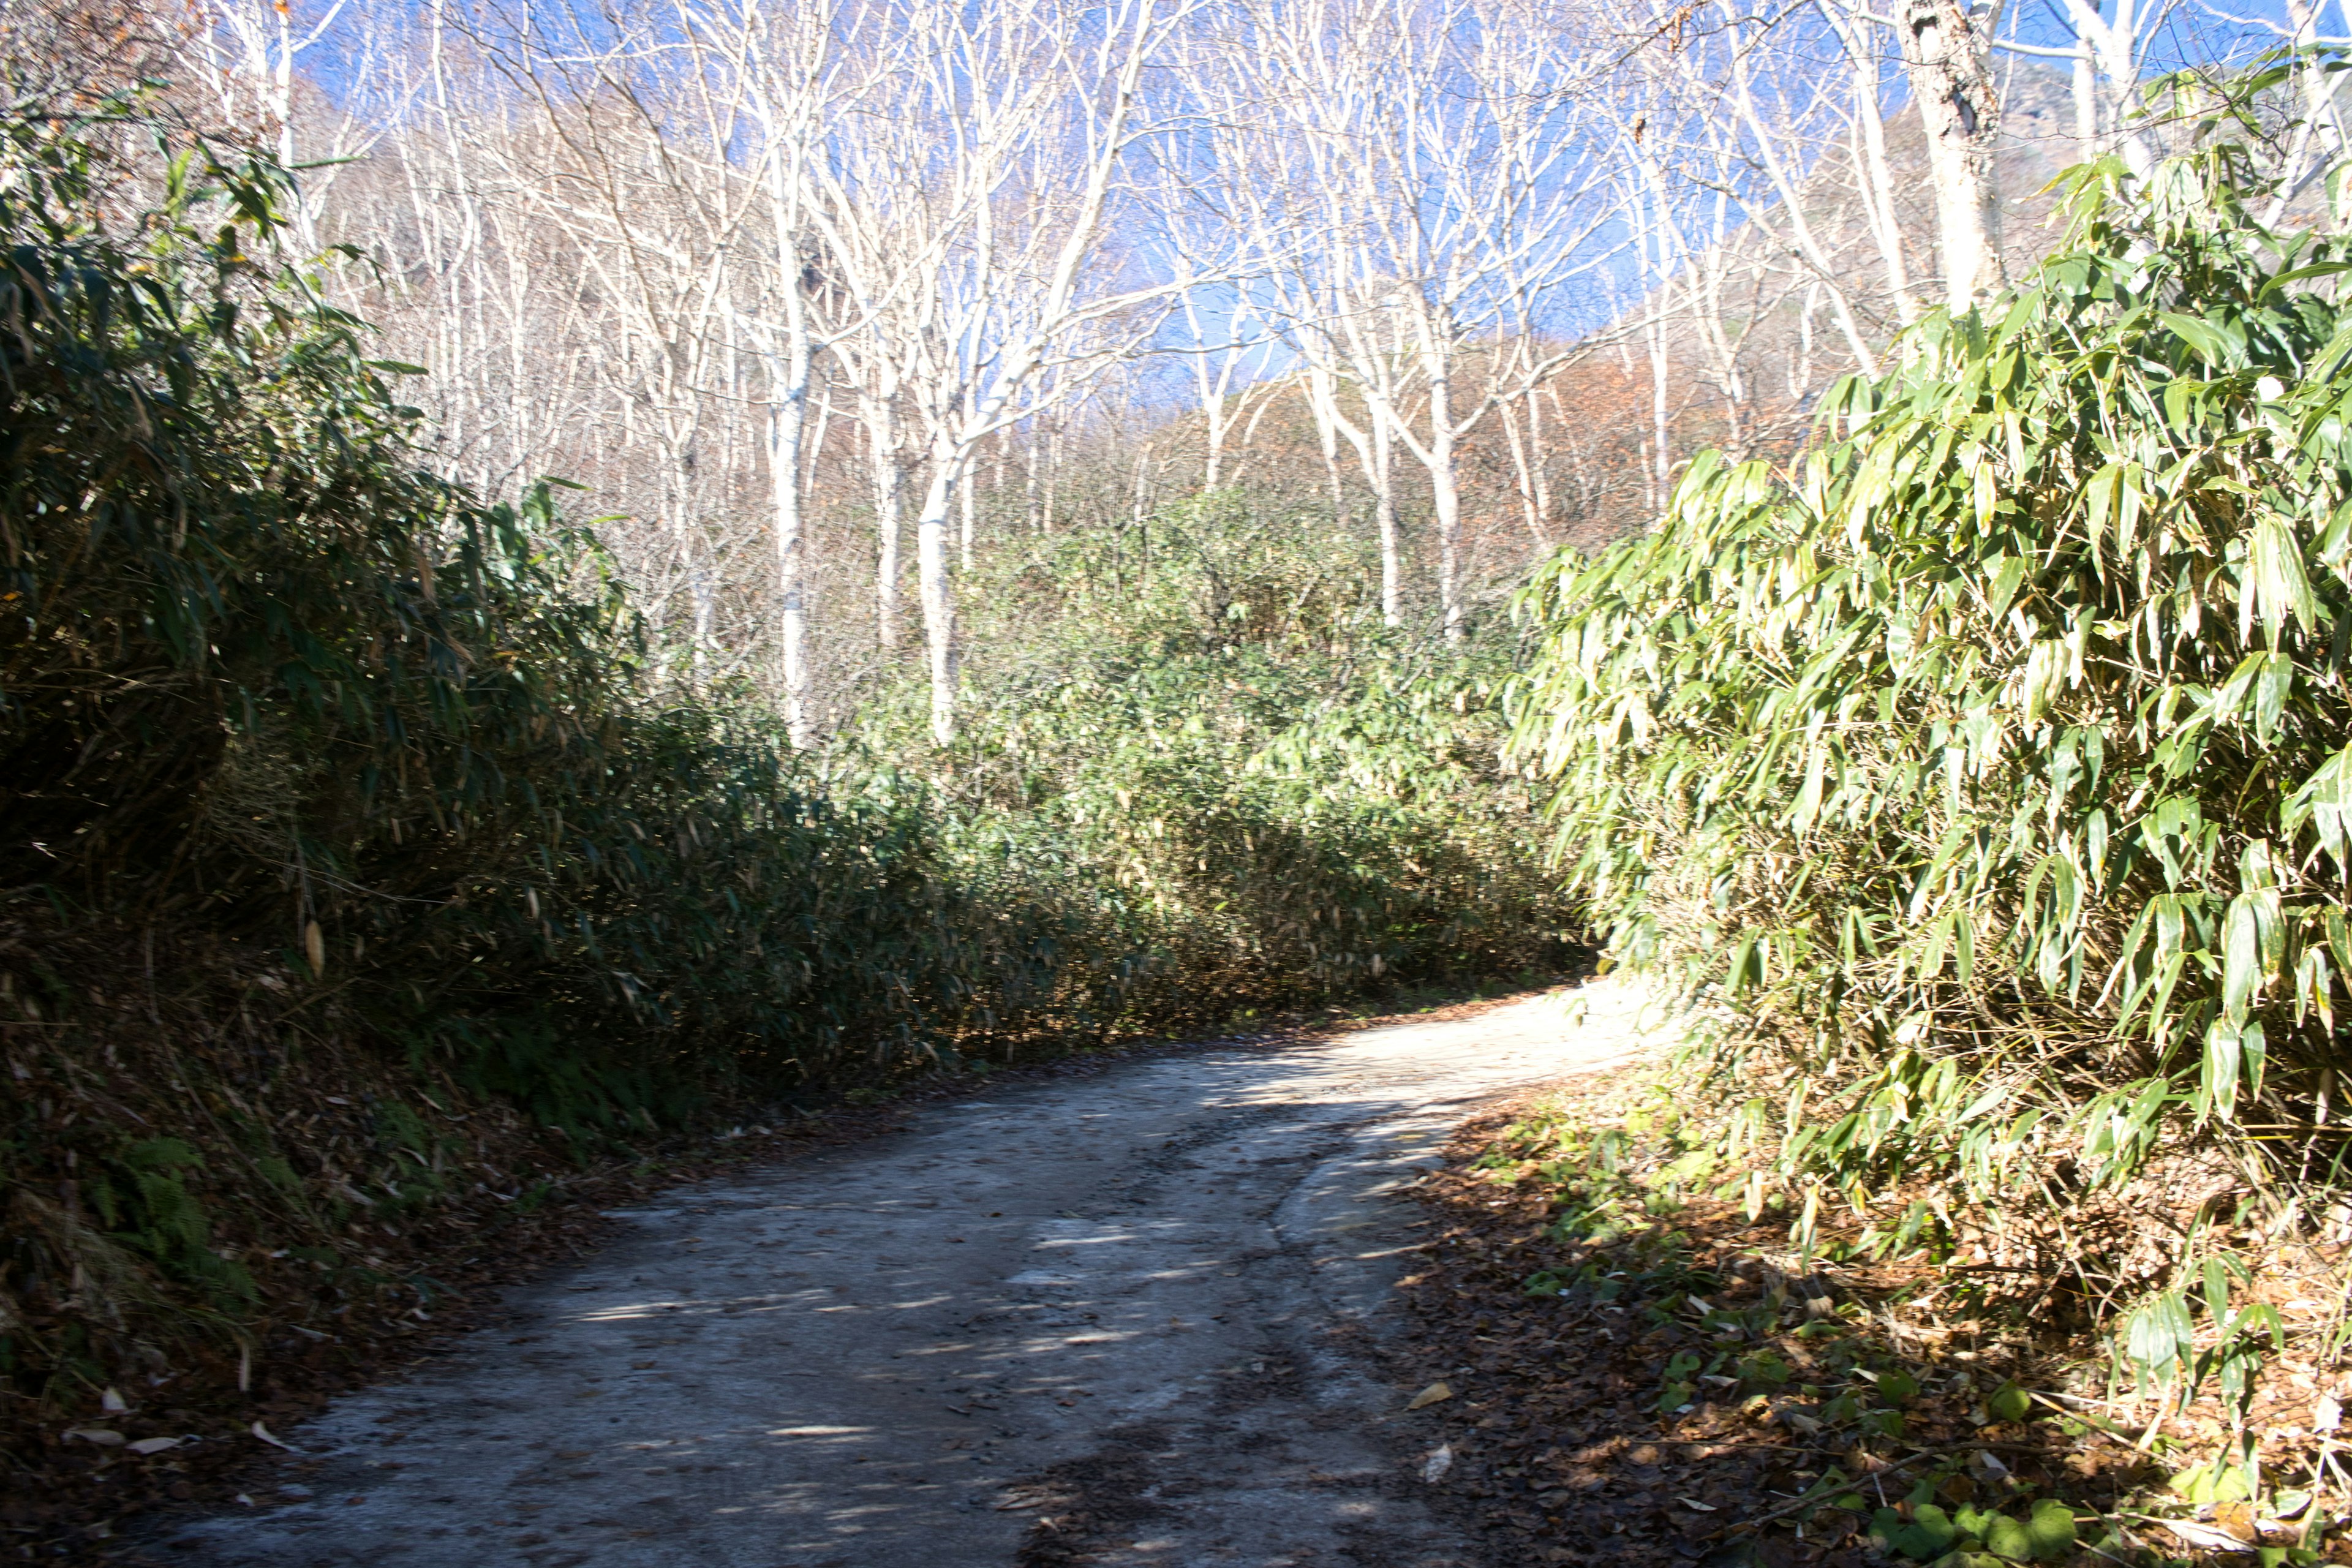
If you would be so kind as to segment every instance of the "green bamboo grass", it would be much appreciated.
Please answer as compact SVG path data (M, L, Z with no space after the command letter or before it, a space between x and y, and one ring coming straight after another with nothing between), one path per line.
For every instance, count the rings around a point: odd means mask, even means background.
M2346 984L2352 743L2352 314L2338 301L2342 241L2265 228L2253 108L2274 76L2244 82L2144 184L2110 161L2066 175L2067 242L1979 316L1935 315L1906 337L1883 377L1842 383L1823 406L1824 440L1785 468L1708 453L1693 464L1658 530L1585 561L1563 555L1542 569L1520 603L1543 645L1516 697L1515 752L1546 779L1560 863L1623 960L1657 969L1719 1011L1711 1068L1749 1088L1732 1140L1780 1127L1780 1176L1793 1191L1916 1199L1876 1240L1949 1244L1954 1212L2028 1213L2063 1227L2084 1194L2122 1190L2187 1138L2236 1138L2248 1119L2302 1130L2252 1168L2332 1171ZM2185 1300L2205 1276L2187 1241L2158 1266L2096 1247L2048 1262L2094 1298L2159 1290L2128 1336L2134 1359L2154 1376L2195 1360ZM2221 1288L2205 1345L2277 1326L2230 1314Z

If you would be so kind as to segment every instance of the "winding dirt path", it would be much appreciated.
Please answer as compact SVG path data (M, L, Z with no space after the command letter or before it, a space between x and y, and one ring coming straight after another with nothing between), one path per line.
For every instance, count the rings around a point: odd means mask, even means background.
M1366 1350L1391 1284L1411 1264L1415 1215L1392 1191L1433 1160L1448 1130L1492 1094L1621 1059L1640 1046L1635 997L1602 981L1575 994L1527 998L1462 1019L1383 1026L1319 1043L1187 1053L921 1110L905 1131L835 1153L671 1193L662 1207L627 1212L635 1232L574 1270L514 1294L517 1328L475 1336L406 1379L353 1394L287 1437L306 1455L253 1509L179 1525L159 1542L169 1561L223 1568L956 1568L1021 1564L1465 1568L1476 1549L1422 1505L1405 1391L1384 1384Z

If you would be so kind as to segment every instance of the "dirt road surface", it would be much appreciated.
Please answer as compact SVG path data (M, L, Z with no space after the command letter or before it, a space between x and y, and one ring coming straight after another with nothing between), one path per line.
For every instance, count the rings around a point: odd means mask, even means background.
M1643 1046L1639 997L1605 982L1454 1019L1381 1026L1317 1043L1196 1051L1131 1061L1089 1079L1040 1082L923 1110L889 1138L672 1193L661 1205L626 1213L633 1232L575 1269L514 1293L515 1326L474 1336L404 1380L357 1393L284 1437L308 1457L257 1481L251 1509L177 1525L156 1542L158 1558L205 1568L952 1568L1066 1563L1123 1568L1474 1568L1475 1544L1423 1505L1414 1417L1367 1352L1391 1282L1412 1266L1417 1215L1395 1191L1433 1161L1448 1131L1486 1096L1622 1059Z

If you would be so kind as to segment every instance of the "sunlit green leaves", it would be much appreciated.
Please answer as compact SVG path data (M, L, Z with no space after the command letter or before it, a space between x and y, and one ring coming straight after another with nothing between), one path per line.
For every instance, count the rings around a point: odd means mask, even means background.
M2271 648L2277 649L2291 616L2307 631L2317 627L2318 609L2304 565L2304 542L2294 536L2285 519L2267 511L2256 521L2249 542L2247 592L2242 593L2240 638L2245 640L2255 619L2263 624Z
M1865 1198L1898 1181L1943 1183L1974 1202L2023 1202L2016 1173L2077 1150L2093 1183L2127 1184L2170 1136L2246 1120L2250 1100L2293 1101L2329 1063L2347 962L2345 877L2352 868L2352 702L2346 681L2352 574L2352 324L2334 296L2339 241L2268 234L2248 213L2242 158L2198 149L2137 187L2105 166L2072 180L2072 242L1981 319L1929 318L1878 381L1843 383L1825 402L1824 437L1762 499L1719 463L1695 463L1658 530L1597 556L1548 563L1520 600L1542 648L1517 699L1516 750L1549 781L1559 861L1629 952L1654 952L1680 981L1757 1026L1720 1036L1714 1064L1728 1076L1786 1067L1815 1089L1783 1150L1784 1174ZM2177 1313L2154 1306L2131 1324L2147 1365L2190 1355ZM1943 1091L1915 1058L1950 1063L1956 1085ZM1980 1091L1999 1090L2004 1111L1965 1116Z

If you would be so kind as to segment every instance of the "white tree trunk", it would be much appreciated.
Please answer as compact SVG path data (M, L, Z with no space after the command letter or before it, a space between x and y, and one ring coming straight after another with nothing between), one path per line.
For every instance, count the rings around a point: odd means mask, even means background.
M808 358L805 336L796 336L797 353L788 352L782 386L772 406L770 460L774 499L774 534L782 688L788 736L795 748L805 749L814 742L809 709L808 615L808 555L800 478L806 411Z
M1967 311L1987 299L2005 282L1994 153L2000 116L1983 39L1962 0L1907 0L1903 17L1904 58L1928 142L1931 182L1937 206L1948 305L1955 313Z
M886 658L896 653L901 636L900 579L902 575L901 551L907 475L892 400L886 396L869 395L865 400L863 422L868 437L877 541L877 596L878 646Z
M1459 642L1465 636L1465 611L1461 600L1461 509L1449 368L1443 347L1433 350L1425 360L1428 388L1430 438L1425 466L1429 473L1439 547L1439 592L1443 636L1450 642Z
M1064 447L1063 433L1058 421L1051 430L1047 439L1045 471L1039 522L1040 535L1050 535L1054 530Z
M1762 164L1780 199L1780 214L1787 219L1793 249L1805 258L1829 295L1841 329L1856 363L1865 376L1877 374L1875 359L1839 279L1839 268L1821 241L1806 212L1804 182L1779 154L1772 131L1759 110L1750 84L1748 56L1735 56L1733 100L1752 132L1756 159ZM1660 276L1664 276L1671 262L1664 246L1667 220L1664 211L1659 214L1660 247L1657 261ZM1942 4L1945 0L1916 0L1917 5ZM1762 227L1767 224L1760 212L1754 220Z
M1538 485L1536 468L1530 464L1528 444L1522 436L1516 409L1509 400L1498 405L1512 458L1516 488L1523 516L1534 544L1540 551L1549 544L1541 521L1545 508L1538 494ZM1529 398L1531 412L1534 405Z
M2076 136L2084 158L2095 157L2100 138L2096 68L2090 46L2086 42L2079 44L2071 64L2071 89Z
M959 570L968 577L972 568L978 482L978 471L976 466L967 472L958 488L959 531Z
M936 743L946 746L954 740L958 665L954 619L954 601L948 566L950 513L953 505L961 456L944 445L935 455L931 476L917 522L919 588L926 634L932 735Z
M2133 176L2144 180L2153 170L2156 153L2131 113L2143 86L2144 51L2150 33L2164 19L2166 7L2121 5L2111 21L2104 16L2096 0L2063 0L2063 9L2078 40L2074 85L2078 127L2084 119L2084 98L2087 92L2101 140L2110 141ZM2086 84L2081 62L2085 53L2093 68ZM2105 103L2098 103L2100 83L2105 87ZM2290 20L2299 20L2291 5Z
M959 571L969 577L972 568L978 473L977 453L968 456L957 481L959 519ZM966 387L965 416L968 428L972 423L977 397L976 388Z
M1386 420L1376 416L1370 420L1373 458L1370 476L1373 489L1381 574L1381 599L1383 621L1391 627L1402 625L1402 580L1399 522L1393 475L1393 449Z
M1644 445L1650 447L1651 469L1645 477L1645 488L1652 491L1651 511L1663 514L1670 498L1673 468L1669 384L1670 364L1664 319L1653 321L1647 329L1651 399L1651 439ZM1665 305L1667 289L1662 283L1658 296L1661 318Z
M1853 74L1854 110L1863 154L1858 173L1866 215L1886 273L1890 296L1901 325L1909 326L1918 319L1919 310L1914 293L1895 205L1895 183L1886 151L1884 121L1879 110L1879 57L1861 35L1859 25L1847 41Z
M814 741L809 710L808 611L808 551L803 507L803 464L812 353L797 223L797 173L781 157L772 162L772 199L778 226L777 256L784 319L782 352L771 411L770 462L773 497L782 682L788 737L794 749L807 749Z
M1034 421L1024 433L1024 493L1026 521L1032 535L1041 535L1044 531L1039 485L1039 462L1041 433Z
M1528 420L1528 438L1532 486L1538 521L1547 525L1552 514L1552 503L1538 386L1531 382L1526 392ZM1549 545L1548 526L1543 531L1547 549Z
M1335 527L1344 531L1349 521L1346 502L1346 495L1338 453L1338 432L1335 405L1336 398L1329 373L1319 366L1309 371L1307 399L1316 427L1329 490Z

